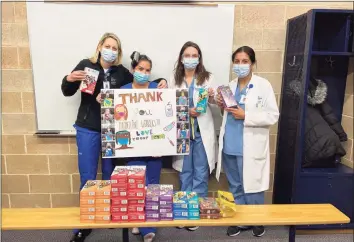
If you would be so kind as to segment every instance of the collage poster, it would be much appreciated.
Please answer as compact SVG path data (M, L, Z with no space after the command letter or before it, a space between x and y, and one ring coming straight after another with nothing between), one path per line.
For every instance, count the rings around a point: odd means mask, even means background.
M101 93L102 97L101 110L102 154L103 158L139 157L154 156L162 156L185 155L189 154L190 137L189 136L189 114L188 110L189 106L188 89L104 89Z

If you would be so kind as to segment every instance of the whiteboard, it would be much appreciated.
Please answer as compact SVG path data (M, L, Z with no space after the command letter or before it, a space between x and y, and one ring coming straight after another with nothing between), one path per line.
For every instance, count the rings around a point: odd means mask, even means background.
M153 60L152 80L159 77L169 78L172 72L180 50L185 41L194 41L200 46L206 68L215 76L214 80L220 84L224 84L229 81L230 71L230 57L232 52L234 13L234 5L200 6L140 5L61 3L27 2L28 27L34 82L38 131L49 131L74 132L73 125L76 119L80 98L79 92L72 97L64 97L61 91L61 82L63 77L71 72L81 59L90 57L94 53L100 37L106 32L115 32L122 42L123 54L123 65L130 69L130 54L135 50L148 55ZM215 126L219 129L221 122L219 112L214 110L215 114Z

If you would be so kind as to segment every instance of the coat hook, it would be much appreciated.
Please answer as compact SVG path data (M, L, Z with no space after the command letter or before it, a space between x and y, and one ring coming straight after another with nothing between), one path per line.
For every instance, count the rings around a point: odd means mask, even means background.
M334 66L333 65L335 61L335 60L332 59L332 56L330 56L328 60L327 58L325 59L328 64L329 62L330 67L333 68Z
M292 63L288 63L289 66L293 67L294 66L299 66L297 65L296 64L296 56L293 56L293 62Z

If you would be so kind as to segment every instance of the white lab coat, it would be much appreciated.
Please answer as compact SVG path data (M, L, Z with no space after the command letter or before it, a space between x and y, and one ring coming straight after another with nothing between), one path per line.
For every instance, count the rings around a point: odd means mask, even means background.
M210 103L207 108L207 112L198 116L197 119L200 131L201 136L205 149L208 161L210 174L215 168L217 150L216 137L215 130L212 113L209 105L215 105ZM213 86L213 78L214 77L210 76L209 80L205 81L202 86L197 85L195 80L195 87L193 97L194 104L196 104L198 100L198 88L207 88L211 87L215 89L215 86ZM184 155L178 156L173 156L173 168L181 173L183 167L183 163ZM176 86L174 76L172 74L168 82L168 88L188 88L185 82L180 87Z
M245 193L255 193L267 190L269 189L270 165L269 132L270 127L278 121L279 116L279 112L274 92L272 87L268 80L253 74L249 84L253 84L252 88L248 90L245 103L245 115L243 137L243 184ZM227 113L225 110L224 112L222 124L220 131L219 142L218 163L216 173L216 178L219 179L220 174L222 167L222 154L226 122L227 118ZM234 94L238 82L237 78L228 84Z

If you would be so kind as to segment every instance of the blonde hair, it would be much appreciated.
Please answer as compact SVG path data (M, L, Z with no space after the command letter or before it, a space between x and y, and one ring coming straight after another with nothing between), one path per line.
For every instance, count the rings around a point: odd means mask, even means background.
M100 50L99 52L99 48L100 49L107 38L111 38L115 40L116 40L118 47L118 55L116 59L113 63L113 65L117 66L121 64L122 58L122 54L121 42L119 38L113 33L105 33L101 38L97 46L95 54L89 59L92 63L96 63L100 60L98 60Z

